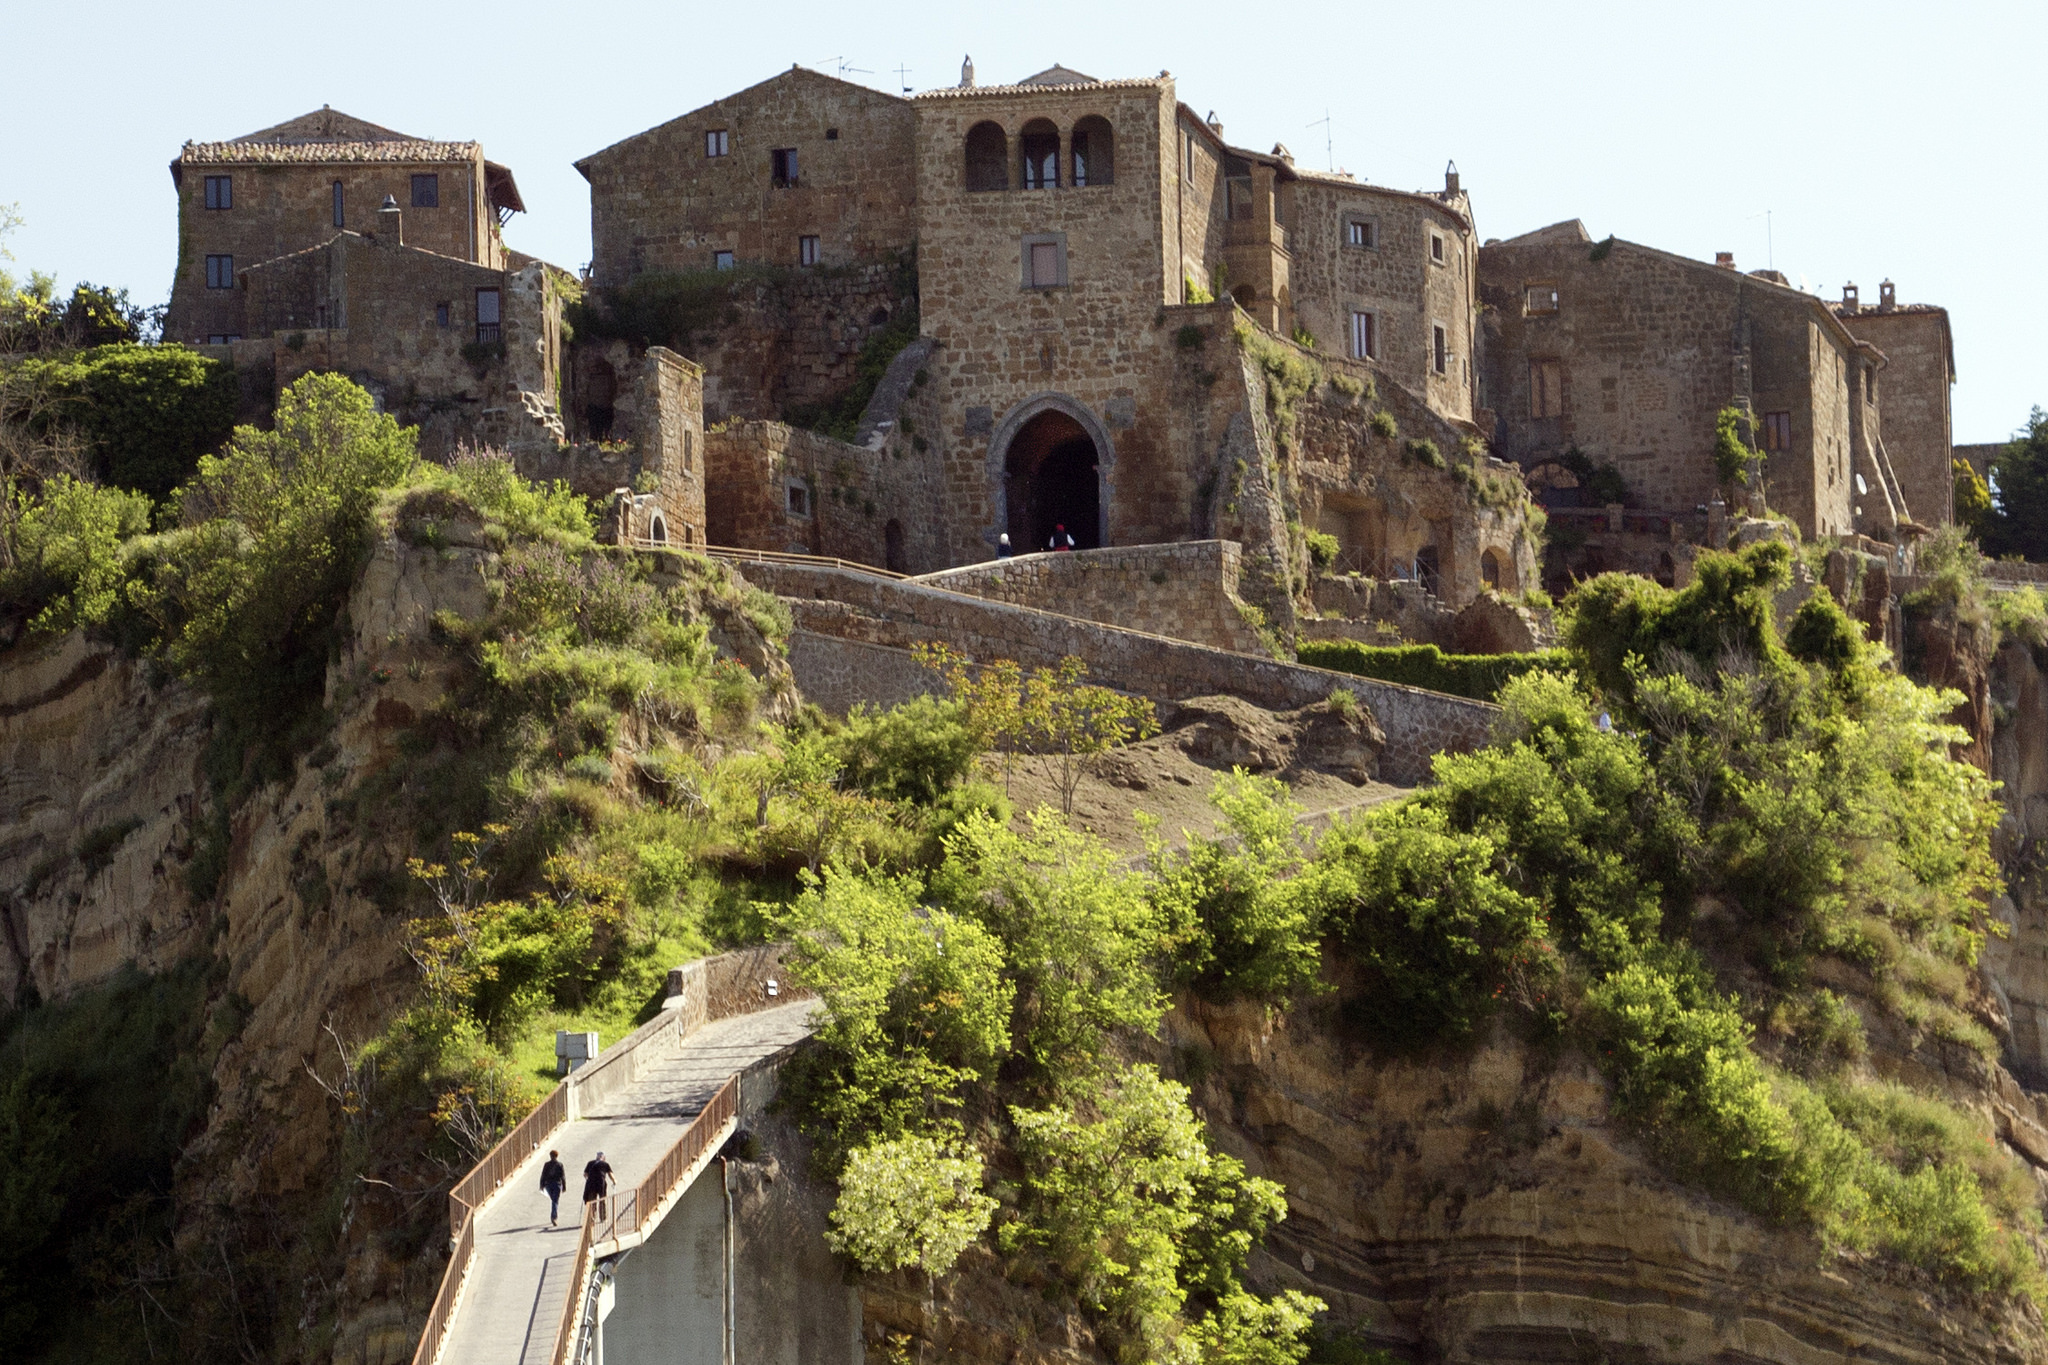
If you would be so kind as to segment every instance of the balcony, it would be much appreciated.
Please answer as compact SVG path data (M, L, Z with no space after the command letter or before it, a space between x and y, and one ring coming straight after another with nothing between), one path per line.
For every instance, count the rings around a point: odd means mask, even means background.
M478 343L487 344L495 344L501 341L501 325L497 323L478 323L476 329L476 339Z

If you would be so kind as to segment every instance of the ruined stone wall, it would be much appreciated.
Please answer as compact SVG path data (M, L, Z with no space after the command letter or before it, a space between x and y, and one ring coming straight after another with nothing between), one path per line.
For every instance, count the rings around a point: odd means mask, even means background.
M828 556L911 573L943 567L943 540L936 512L937 490L931 461L917 456L908 433L897 433L864 448L779 423L751 421L711 431L706 437L707 534L712 545Z
M1327 355L1351 356L1352 313L1365 312L1375 316L1378 354L1370 360L1374 369L1424 399L1436 413L1455 420L1471 420L1475 354L1476 240L1459 195L1448 201L1435 195L1402 192L1306 174L1294 183L1288 237L1294 317ZM1447 329L1449 358L1444 374L1435 371L1432 325ZM1355 220L1367 224L1372 245L1349 245L1346 226ZM1439 263L1431 255L1431 235L1443 240L1444 260Z
M560 300L548 268L537 261L508 272L344 232L327 245L246 271L252 312L259 309L266 339L246 341L236 348L237 360L253 345L268 352L277 392L307 371L340 372L371 391L399 420L420 426L422 451L438 459L462 441L504 443L528 438L551 442L562 434L548 425L559 384ZM499 342L486 347L477 342L476 291L482 287L500 290ZM440 326L438 308L447 307L449 324ZM325 317L331 326L310 325Z
M1486 312L1486 402L1497 413L1496 452L1527 466L1575 447L1596 461L1613 463L1629 484L1629 506L1682 516L1714 498L1718 484L1712 456L1715 414L1739 394L1749 393L1755 413L1790 412L1792 449L1768 461L1772 504L1794 517L1808 537L1851 532L1848 369L1854 343L1833 329L1812 297L1757 278L1624 242L1599 243L1546 238L1497 244L1480 251L1480 275ZM1532 403L1531 366L1555 361L1562 380L1562 414L1538 418ZM1532 285L1554 286L1559 294L1556 312L1530 311L1526 291Z
M904 99L801 68L793 69L586 157L576 164L591 184L594 282L618 285L642 273L710 269L717 251L731 251L737 265L799 266L801 237L819 238L819 265L836 266L891 257L910 248L915 239L914 112ZM775 182L772 153L779 148L796 152L798 175L793 185ZM724 131L727 154L707 156L706 133Z
M377 210L389 194L404 211L407 243L461 260L503 264L486 195L481 150L472 159L452 162L336 161L274 164L198 162L180 167L178 178L179 249L164 333L166 340L203 341L214 335L258 335L242 318L236 289L207 289L206 257L231 255L238 270L322 243L334 237L333 184L343 183L344 227L357 232L375 231ZM410 204L412 174L439 175L439 207L413 209ZM205 178L220 175L231 177L232 207L222 211L205 209Z
M1469 751L1486 743L1498 709L1489 704L1158 636L1082 619L826 566L746 563L738 566L748 580L790 602L799 632L791 645L791 667L806 698L837 711L863 699L889 706L929 688L906 650L918 642L945 643L976 660L1013 659L1029 667L1052 665L1070 654L1086 662L1093 682L1169 701L1225 693L1274 709L1292 709L1325 699L1335 687L1350 690L1368 705L1387 736L1380 772L1391 783L1426 781L1432 753Z
M1912 305L1888 311L1843 312L1842 319L1851 332L1881 349L1888 361L1877 378L1878 403L1883 419L1883 440L1910 517L1923 525L1938 526L1953 520L1951 389L1954 371L1947 310L1925 305Z
M1260 620L1239 597L1240 545L1229 541L1201 541L1025 555L927 575L917 581L926 585L1244 653L1271 653L1259 633Z
M1326 374L1372 385L1372 399L1350 397L1328 380L1296 403L1294 412L1299 448L1294 464L1302 525L1336 536L1343 550L1342 568L1385 578L1412 567L1426 550L1435 553L1437 594L1454 607L1464 605L1489 586L1511 592L1534 584L1539 568L1534 540L1527 533L1527 497L1520 470L1468 444L1468 430L1448 423L1431 407L1367 363L1324 357ZM1434 445L1445 467L1436 469L1408 450L1419 439ZM1395 435L1383 436L1372 425L1379 411L1395 418Z

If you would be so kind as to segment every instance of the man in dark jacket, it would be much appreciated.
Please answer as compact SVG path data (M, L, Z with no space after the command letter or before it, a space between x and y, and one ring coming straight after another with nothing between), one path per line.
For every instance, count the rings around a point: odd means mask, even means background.
M603 1152L599 1151L594 1159L586 1164L584 1171L583 1202L587 1205L593 1202L599 1204L595 1215L601 1220L606 1217L606 1197L613 1178L613 1168L605 1161Z
M550 1226L558 1226L559 1200L566 1187L566 1177L565 1168L559 1160L559 1152L551 1149L540 1176L540 1187L550 1200Z

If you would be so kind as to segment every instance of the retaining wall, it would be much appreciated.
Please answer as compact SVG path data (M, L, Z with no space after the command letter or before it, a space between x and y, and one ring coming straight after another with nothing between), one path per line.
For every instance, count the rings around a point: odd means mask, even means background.
M739 567L749 581L788 600L798 632L791 645L791 667L806 697L835 712L863 699L884 706L931 688L906 651L918 643L944 643L975 660L1013 659L1029 667L1050 665L1071 654L1087 662L1094 682L1167 701L1226 693L1278 711L1323 701L1334 688L1346 688L1369 706L1386 735L1380 775L1389 782L1417 785L1430 777L1430 757L1439 752L1467 752L1486 743L1498 708L1488 704L1292 663L1242 654L1026 607L826 566L748 563Z
M1214 539L1054 553L1040 552L927 574L916 581L981 598L1036 608L1244 653L1270 654L1238 593L1241 553L1238 542Z

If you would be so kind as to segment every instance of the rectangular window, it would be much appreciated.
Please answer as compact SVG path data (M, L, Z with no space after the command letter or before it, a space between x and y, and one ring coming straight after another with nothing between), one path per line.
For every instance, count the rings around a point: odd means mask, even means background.
M1028 277L1028 287L1039 288L1051 287L1059 285L1059 252L1057 243L1041 241L1029 244L1027 269Z
M690 472L693 468L693 431L686 427L683 432L682 450L684 472Z
M1345 244L1350 247L1369 249L1377 247L1376 221L1368 219L1353 218L1345 220Z
M501 341L501 302L500 291L495 288L483 288L476 291L476 305L477 341L485 343Z
M1351 315L1350 339L1352 357L1359 359L1373 359L1378 357L1376 314L1364 311L1353 311Z
M342 228L345 224L345 198L343 181L335 180L331 185L332 213L332 223L335 228Z
M1792 450L1791 427L1791 416L1789 411L1765 413L1763 438L1765 451L1782 452Z
M782 188L796 187L798 183L798 162L796 148L773 149L771 156L772 181L775 187Z
M206 176L204 182L204 207L209 210L227 210L232 208L232 188L230 176Z
M1434 325L1432 329L1432 366L1436 374L1443 375L1447 373L1448 353L1446 328L1440 325Z
M209 255L205 257L206 279L206 288L211 289L231 289L234 283L234 259L232 255Z
M735 266L735 254L730 250L714 251L713 267L717 270L732 270Z
M787 510L789 515L807 519L811 514L811 504L810 491L807 485L801 482L793 480L786 485Z
M1554 283L1536 283L1525 286L1525 316L1555 314L1558 310L1558 289Z
M810 266L820 264L820 240L818 236L806 235L799 238L799 260L801 265Z
M411 189L410 203L412 208L431 208L438 207L438 174L415 174L410 177Z
M446 302L436 303L435 310L435 318L437 326L444 329L451 325L451 305Z
M724 129L708 130L705 134L705 154L707 158L723 157L729 154L729 131Z
M1555 360L1532 360L1529 367L1530 385L1530 415L1533 420L1562 417L1561 363Z
M1445 247L1444 238L1439 234L1432 232L1430 236L1430 258L1433 263L1440 265L1445 262Z

